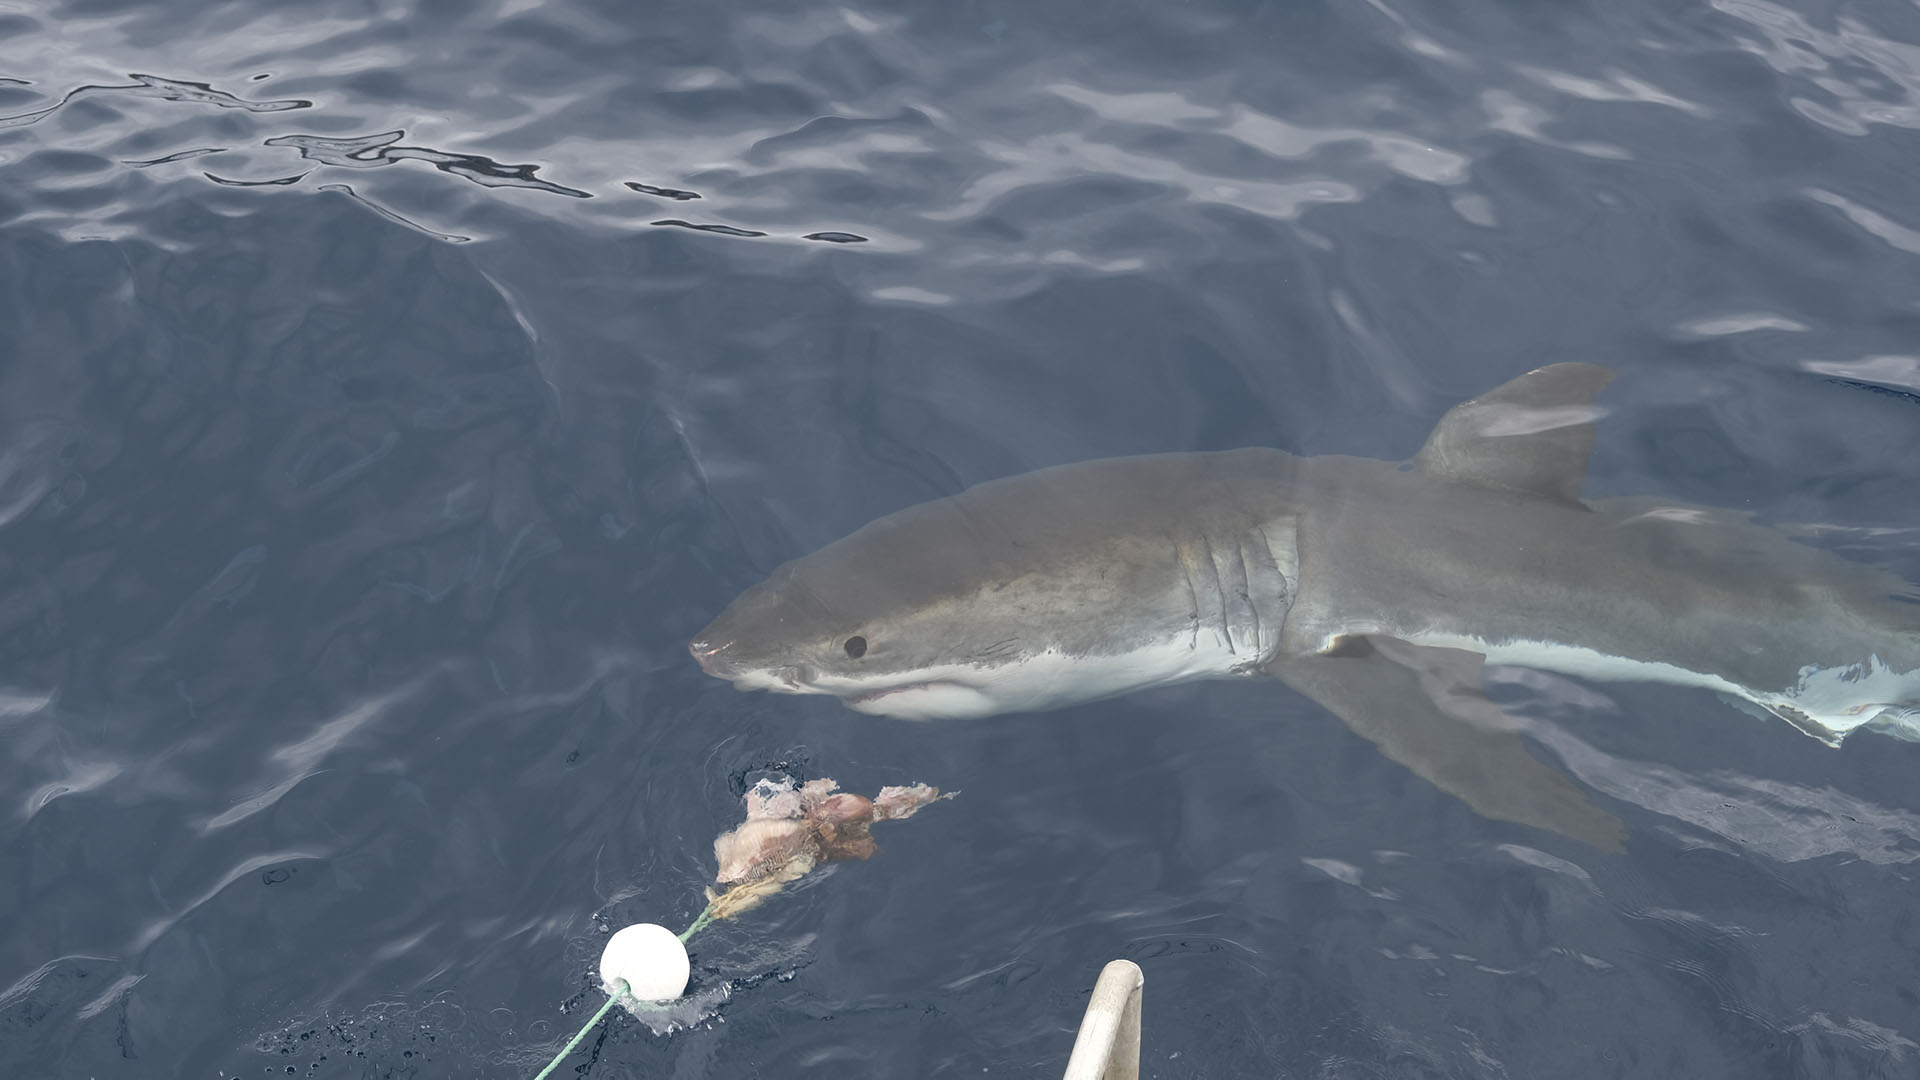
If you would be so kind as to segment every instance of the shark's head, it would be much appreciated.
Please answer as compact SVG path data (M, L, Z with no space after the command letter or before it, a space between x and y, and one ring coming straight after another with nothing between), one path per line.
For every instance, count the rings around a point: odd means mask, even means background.
M834 695L857 711L913 719L958 718L1055 707L1235 669L1254 659L1243 639L1240 652L1222 648L1221 636L1200 622L1221 617L1195 601L1195 561L1208 546L1195 535L1175 535L1161 524L1170 520L1198 529L1178 512L1178 478L1163 491L1153 470L1134 466L1124 483L1106 462L1029 473L895 513L774 571L767 580L747 590L692 642L689 649L705 670L746 690Z

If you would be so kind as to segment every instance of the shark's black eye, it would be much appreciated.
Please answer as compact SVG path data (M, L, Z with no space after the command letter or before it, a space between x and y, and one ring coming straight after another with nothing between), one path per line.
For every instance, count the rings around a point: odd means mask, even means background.
M847 639L844 644L844 650L849 657L855 659L861 658L867 650L867 642L864 637L856 635Z

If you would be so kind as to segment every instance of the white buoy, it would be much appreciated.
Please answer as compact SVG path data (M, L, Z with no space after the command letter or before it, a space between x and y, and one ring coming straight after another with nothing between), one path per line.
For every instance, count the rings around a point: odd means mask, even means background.
M599 964L604 991L613 997L618 991L615 980L624 980L632 997L640 1001L661 1001L675 999L683 994L690 979L690 961L685 947L677 935L659 924L634 924L617 931L607 943Z

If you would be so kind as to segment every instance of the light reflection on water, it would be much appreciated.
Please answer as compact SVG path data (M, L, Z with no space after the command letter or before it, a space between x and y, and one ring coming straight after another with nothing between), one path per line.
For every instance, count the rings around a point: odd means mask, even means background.
M403 8L73 4L0 10L0 774L2 787L0 1061L20 1075L533 1071L581 1015L601 934L628 921L688 922L747 778L777 768L866 788L924 778L964 797L699 945L693 978L710 1012L667 1036L622 1023L586 1051L602 1070L743 1075L817 1063L894 1074L1057 1068L1099 964L1126 954L1148 970L1148 1061L1162 1075L1903 1075L1920 1055L1910 991L1915 746L1859 737L1835 753L1692 692L1526 678L1511 694L1537 742L1631 825L1625 858L1475 818L1277 685L1179 687L1041 717L903 726L810 701L739 696L693 669L683 641L765 569L897 507L1004 473L1105 454L1257 445L1402 458L1452 403L1545 361L1583 358L1621 369L1591 486L1749 511L1916 578L1915 511L1913 111L1920 25L1896 6L1367 4L780 9L726 4L650 13L582 2Z

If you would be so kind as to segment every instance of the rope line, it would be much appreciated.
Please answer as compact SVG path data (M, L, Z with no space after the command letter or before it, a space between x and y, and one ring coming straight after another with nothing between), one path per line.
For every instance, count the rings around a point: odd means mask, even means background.
M715 916L715 905L712 901L705 907L686 931L678 935L679 939L683 944L712 921Z
M533 1080L545 1080L578 1045L584 1038L605 1016L618 1001L628 993L629 988L625 980L615 979L616 991L542 1070L535 1076Z

